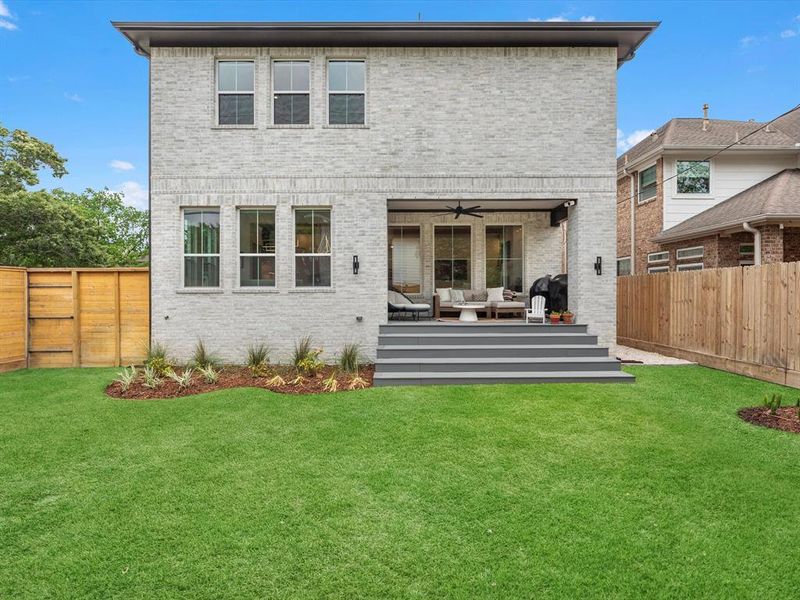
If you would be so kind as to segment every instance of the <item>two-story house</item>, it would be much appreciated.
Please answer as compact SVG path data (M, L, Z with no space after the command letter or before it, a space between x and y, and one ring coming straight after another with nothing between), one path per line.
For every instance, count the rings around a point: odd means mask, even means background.
M297 339L308 334L331 355L348 342L360 343L368 355L375 356L380 324L387 323L387 289L392 286L428 302L436 288L470 289L500 286L524 293L537 277L562 272L562 231L565 227L570 307L602 344L615 341L615 192L616 72L655 27L655 23L114 23L150 65L151 337L167 344L177 357L186 358L198 338L203 338L227 360L242 360L248 344L261 339L284 357ZM476 215L456 214L457 204L482 207Z
M789 113L767 126L758 122L709 119L706 105L703 118L680 118L672 119L617 159L617 268L620 275L651 273L800 260L800 109Z

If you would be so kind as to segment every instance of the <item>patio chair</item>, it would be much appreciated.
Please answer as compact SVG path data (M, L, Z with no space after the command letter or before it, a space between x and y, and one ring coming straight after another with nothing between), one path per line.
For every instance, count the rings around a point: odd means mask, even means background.
M546 300L544 296L537 296L531 296L531 307L527 309L525 314L526 324L532 321L537 322L545 323L545 306Z
M416 303L406 295L398 291L390 289L388 292L388 310L390 315L405 313L411 314L414 319L418 321L420 314L426 312L430 313L431 309L430 304L424 303Z

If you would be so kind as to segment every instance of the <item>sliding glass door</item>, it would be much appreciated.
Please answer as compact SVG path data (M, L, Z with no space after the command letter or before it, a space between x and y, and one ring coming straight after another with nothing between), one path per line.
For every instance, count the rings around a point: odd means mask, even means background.
M434 229L434 288L471 289L471 226L463 226L437 225Z

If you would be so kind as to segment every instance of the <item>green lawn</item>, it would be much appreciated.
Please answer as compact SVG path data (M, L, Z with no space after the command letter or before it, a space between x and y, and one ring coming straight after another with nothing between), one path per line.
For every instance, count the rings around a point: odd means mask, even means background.
M783 390L793 400L800 392L700 367L636 367L636 385L580 385L384 388L322 396L286 396L250 388L180 399L132 402L106 398L102 392L114 370L32 370L0 375L0 598L167 598L350 598L749 597L796 597L800 579L800 436L750 426L736 418L736 408L757 403L766 391Z

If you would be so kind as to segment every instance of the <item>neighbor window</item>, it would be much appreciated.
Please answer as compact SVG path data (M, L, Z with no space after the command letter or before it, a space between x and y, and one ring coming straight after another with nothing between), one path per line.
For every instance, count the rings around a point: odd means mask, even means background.
M631 274L631 257L626 257L617 259L617 276L627 276Z
M349 60L330 60L328 64L328 122L335 125L348 124L365 124L365 62Z
M310 73L309 61L273 61L273 124L288 124L292 125L309 124Z
M327 209L296 209L295 214L295 286L300 287L331 287L331 211Z
M677 192L684 194L708 194L710 191L710 165L709 161L677 161Z
M689 247L676 250L676 258L679 260L703 258L704 254L704 246L698 246L694 247Z
M744 243L739 245L739 264L742 266L750 266L754 265L755 246L751 243Z
M501 287L522 293L523 269L522 226L518 225L486 226L486 287Z
M389 259L388 264L388 280L389 288L408 294L421 294L422 273L421 262L420 226L389 226L388 231Z
M685 271L702 270L704 266L702 262L698 263L678 264L676 267L677 271Z
M434 287L441 288L469 289L471 282L471 230L469 226L436 226L434 232Z
M664 252L648 253L648 264L658 263L669 262L669 251L662 251Z
M217 61L217 83L218 125L254 125L254 61Z
M639 190L638 203L642 203L656 196L657 185L656 178L656 164L644 170L639 172Z
M670 271L668 266L659 266L657 267L650 267L646 270L649 274L666 272Z
M210 208L194 209L186 208L184 212L184 287L219 287L220 246L219 231L220 233L219 210Z
M240 248L240 287L274 287L276 283L275 268L276 264L275 253L276 244L275 237L275 211L270 209L246 210L242 209L239 214L240 220L239 226Z

